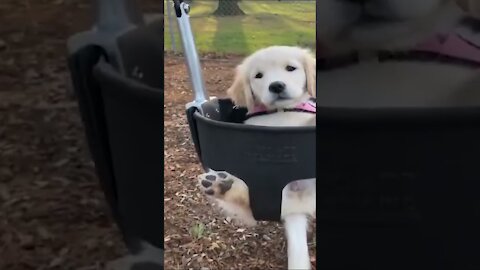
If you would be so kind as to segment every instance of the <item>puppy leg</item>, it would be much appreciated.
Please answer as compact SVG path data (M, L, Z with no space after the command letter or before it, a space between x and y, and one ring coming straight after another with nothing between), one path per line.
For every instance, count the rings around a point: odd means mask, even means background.
M281 216L283 217L292 214L304 214L308 216L314 217L316 210L316 181L315 177L310 179L298 180L291 182L285 186L282 192L282 205Z
M305 214L311 218L315 219L316 215L316 181L315 177L310 179L300 180L294 181L288 184L284 189L282 193L282 217L290 214L296 214L300 213ZM308 239L311 239L314 235L314 226L312 222L308 222Z
M288 247L287 251L288 253L288 269L293 270L299 269L306 270L310 270L311 268L310 255L309 257L307 238L307 228L308 220L306 215L302 214L292 214L287 216L283 218L284 223Z
M308 251L308 241L307 237L308 225L308 216L314 217L316 210L316 178L299 180L290 183L282 190L282 218L284 223L288 247L288 269L311 269L310 257Z
M210 170L209 172L199 175L198 179L201 188L208 198L215 200L218 204L228 215L245 224L253 227L256 223L251 210L249 202L249 191L247 186L244 181L224 171L216 171Z

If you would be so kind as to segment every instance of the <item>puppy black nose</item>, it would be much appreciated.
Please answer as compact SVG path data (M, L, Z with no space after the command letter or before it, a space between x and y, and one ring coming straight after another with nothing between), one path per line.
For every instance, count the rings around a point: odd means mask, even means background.
M274 82L269 85L269 91L273 93L278 94L284 91L286 86L285 83L278 81Z

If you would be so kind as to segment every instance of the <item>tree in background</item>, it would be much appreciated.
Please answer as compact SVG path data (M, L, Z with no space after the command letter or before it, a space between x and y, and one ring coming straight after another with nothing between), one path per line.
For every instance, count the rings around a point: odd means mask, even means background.
M238 2L241 0L219 0L218 6L216 10L212 13L216 16L236 16L243 15L245 14L241 8L239 7Z

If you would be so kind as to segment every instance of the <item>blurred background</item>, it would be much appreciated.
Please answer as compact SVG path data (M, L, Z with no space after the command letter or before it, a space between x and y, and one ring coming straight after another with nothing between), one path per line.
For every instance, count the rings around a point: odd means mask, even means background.
M71 96L70 76L67 66L67 39L75 33L91 29L94 18L93 0L0 0L0 270L104 270L106 262L119 258L127 253L126 249L100 186L86 141L85 134L76 99ZM163 9L162 2L157 0L137 0L145 14L161 13Z

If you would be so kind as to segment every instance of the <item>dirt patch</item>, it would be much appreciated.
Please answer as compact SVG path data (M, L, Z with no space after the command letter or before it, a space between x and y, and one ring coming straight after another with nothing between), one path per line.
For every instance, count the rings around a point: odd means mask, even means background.
M245 228L234 224L209 203L199 191L195 177L202 172L195 151L191 142L184 110L186 103L192 100L193 96L184 60L182 57L166 57L165 64L165 192L165 262L166 269L198 269L204 267L210 269L285 269L287 264L286 259L287 252L283 229L279 224L264 222L254 228ZM204 76L207 89L210 95L221 97L232 82L235 65L241 61L240 57L223 55L223 59L213 59L209 57L202 62ZM315 243L310 243L310 253L315 267Z

